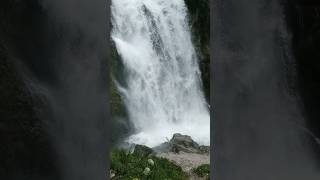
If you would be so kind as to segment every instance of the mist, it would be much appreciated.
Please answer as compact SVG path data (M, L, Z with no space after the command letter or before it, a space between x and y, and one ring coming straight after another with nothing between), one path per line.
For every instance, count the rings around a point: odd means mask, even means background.
M213 104L214 108L213 135L213 159L214 163L213 170L215 179L232 180L278 180L319 179L320 173L317 160L311 145L316 144L316 140L305 127L305 120L303 115L299 96L296 90L296 77L295 62L291 50L291 35L286 26L285 18L281 1L273 0L266 1L262 0L251 1L247 0L229 0L225 1L215 0L213 14L213 61L212 65L213 75Z
M53 147L57 153L56 159L58 164L61 179L72 180L106 179L108 153L107 148L108 143L107 116L109 112L108 101L108 81L107 44L108 6L106 2L98 0L92 1L86 0L48 1L44 1L24 3L19 1L12 3L14 16L19 20L14 26L21 28L8 33L6 41L12 59L14 59L18 69L23 76L26 85L30 93L36 98L40 99L41 103L37 108L37 113L49 135Z

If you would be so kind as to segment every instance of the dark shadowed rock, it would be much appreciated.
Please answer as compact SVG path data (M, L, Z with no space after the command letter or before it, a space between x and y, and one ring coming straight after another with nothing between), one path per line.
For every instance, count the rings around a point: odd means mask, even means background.
M143 156L147 156L153 153L154 151L150 148L146 146L142 145L135 145L134 152L135 153L139 154Z

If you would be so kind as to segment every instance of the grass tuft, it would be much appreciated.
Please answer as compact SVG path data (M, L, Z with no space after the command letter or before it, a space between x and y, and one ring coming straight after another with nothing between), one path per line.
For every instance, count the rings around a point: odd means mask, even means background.
M206 164L202 165L194 169L193 170L194 173L196 174L200 177L209 177L210 175L210 164Z
M111 169L115 172L115 176L111 179L116 180L134 180L132 179L139 180L187 180L188 176L182 171L181 167L177 166L168 160L163 158L159 158L154 156L145 156L135 153L131 154L127 154L124 150L113 150L111 154ZM147 167L151 170L147 175L144 172ZM153 166L148 162L149 158L153 160L154 164Z

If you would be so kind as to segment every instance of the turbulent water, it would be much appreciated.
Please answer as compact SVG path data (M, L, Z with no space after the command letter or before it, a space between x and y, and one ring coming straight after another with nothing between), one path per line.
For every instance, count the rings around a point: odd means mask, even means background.
M199 67L195 49L192 43L190 29L188 25L187 9L183 0L113 0L111 8L112 12L112 38L116 45L117 50L122 59L125 70L125 85L118 85L118 88L122 95L129 115L130 121L134 124L135 134L128 138L129 142L148 145L149 146L155 146L165 141L175 133L180 133L189 135L199 143L208 145L210 141L210 117L208 108L202 91Z

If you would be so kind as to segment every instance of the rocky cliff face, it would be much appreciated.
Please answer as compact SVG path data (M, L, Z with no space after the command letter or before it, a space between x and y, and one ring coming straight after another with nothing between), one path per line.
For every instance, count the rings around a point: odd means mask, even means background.
M200 66L204 90L207 101L210 105L210 0L185 0L185 2L189 11L189 18L190 24L192 28L193 41L197 49L198 54L200 62Z

